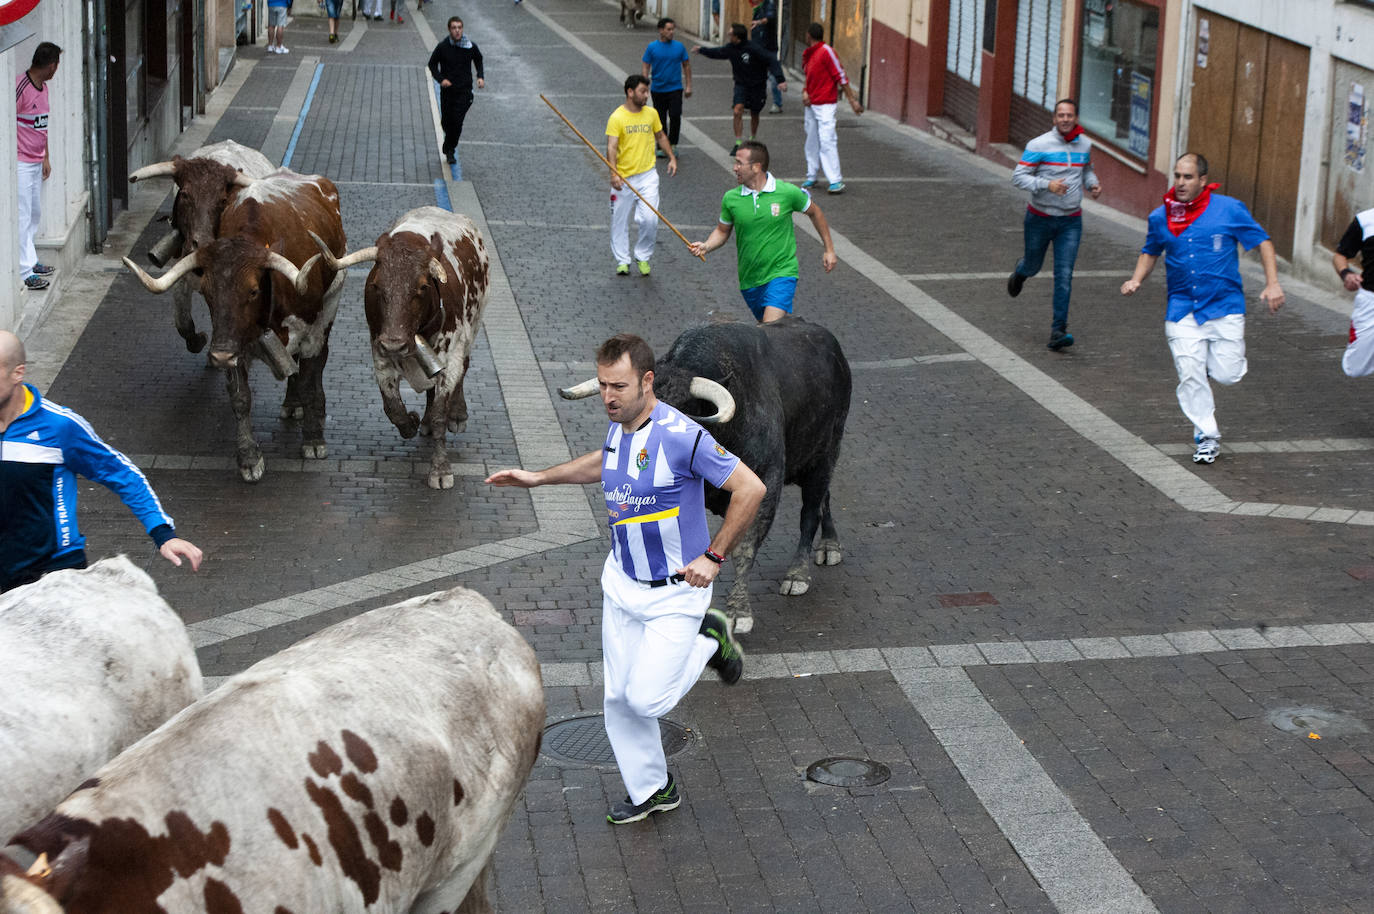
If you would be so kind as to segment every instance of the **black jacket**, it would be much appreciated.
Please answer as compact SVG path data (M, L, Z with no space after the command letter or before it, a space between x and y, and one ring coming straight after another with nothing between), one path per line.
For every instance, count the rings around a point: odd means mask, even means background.
M704 56L715 59L728 59L731 63L734 82L742 85L755 86L766 83L770 71L780 83L785 81L785 77L775 55L752 40L747 40L737 44L728 44L714 48L702 47L699 52Z
M427 65L435 81L449 80L451 88L442 91L465 90L470 93L473 86L473 69L475 68L476 78L484 80L483 57L476 44L464 36L456 46L448 36L439 42L432 53Z

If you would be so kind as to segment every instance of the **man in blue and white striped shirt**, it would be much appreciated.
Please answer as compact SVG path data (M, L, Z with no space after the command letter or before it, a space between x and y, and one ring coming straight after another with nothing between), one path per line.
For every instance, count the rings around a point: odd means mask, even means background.
M502 470L487 478L489 485L529 487L548 484L600 482L610 522L612 548L601 573L605 727L628 793L625 802L613 804L607 818L613 825L633 822L681 804L677 786L667 770L658 723L686 694L708 665L728 684L736 683L742 672L742 652L733 635L733 620L709 605L714 581L726 556L753 520L766 489L754 472L719 445L702 426L654 396L653 350L639 337L622 333L605 342L597 352L597 380L610 423L603 448L542 471ZM705 482L731 495L719 533L710 536L703 499Z
M1053 129L1029 141L1012 175L1012 185L1032 193L1024 220L1024 255L1012 272L1007 283L1008 295L1019 296L1024 281L1039 272L1046 252L1052 241L1054 248L1054 284L1052 326L1047 348L1058 351L1074 344L1073 336L1066 331L1073 272L1082 232L1081 205L1084 189L1095 199L1101 194L1101 185L1091 167L1090 156L1091 143L1078 123L1076 102L1066 98L1055 104Z

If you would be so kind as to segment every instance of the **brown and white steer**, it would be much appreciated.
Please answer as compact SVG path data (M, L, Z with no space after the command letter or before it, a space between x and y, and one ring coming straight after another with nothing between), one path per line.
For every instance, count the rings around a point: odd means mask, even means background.
M5 778L0 795L0 843L39 819L99 767L202 695L202 679L195 653L182 621L160 596L148 575L123 556L101 560L87 569L56 571L0 597L0 770Z
M620 0L620 22L628 29L635 29L637 19L643 18L646 12L646 0Z
M324 630L234 677L94 774L90 781L12 842L40 856L29 877L8 857L0 857L0 912L80 912L84 914L275 914L383 914L491 911L485 884L494 845L537 757L545 713L539 667L532 649L478 593L458 587L366 613Z
M176 190L171 217L172 237L165 239L149 251L149 258L156 267L167 263L161 252L167 252L179 259L218 238L222 213L240 188L273 172L276 168L261 152L229 140L196 149L189 157L175 156L169 161L148 165L129 175L130 182L166 177L174 182ZM191 353L202 351L207 341L206 333L197 332L191 312L191 292L200 292L200 277L190 272L174 288L174 325Z
M319 256L310 233L320 236L333 251L342 255L345 243L337 189L328 178L281 169L242 188L222 214L219 237L182 258L156 280L126 257L124 262L152 292L164 292L193 269L203 273L201 288L209 306L212 325L209 359L212 366L225 370L231 405L237 420L237 462L242 479L256 483L264 473L264 458L251 430L252 393L248 383L248 362L255 356L276 367L285 361L290 372L281 417L302 417L303 458L327 457L324 439L325 399L322 378L328 355L328 342L345 276L318 262Z
M480 232L470 218L431 205L406 212L374 245L336 260L320 240L316 241L327 265L339 272L358 262L376 261L366 280L364 295L365 313L371 340L374 374L382 397L385 414L405 439L422 430L432 441L431 469L426 482L434 489L451 489L455 482L446 449L446 432L461 433L469 416L463 387L470 354L487 300L489 284L489 258ZM426 392L426 408L423 419L407 409L399 389L403 376L416 391ZM442 371L437 377L427 377L420 364L435 357ZM430 351L424 353L417 336Z

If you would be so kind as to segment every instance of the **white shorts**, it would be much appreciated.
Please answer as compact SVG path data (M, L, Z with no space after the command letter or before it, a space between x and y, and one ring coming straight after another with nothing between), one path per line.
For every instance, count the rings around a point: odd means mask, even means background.
M268 28L286 27L289 12L287 7L283 6L268 6Z
M1345 374L1351 377L1363 377L1374 373L1374 293L1361 288L1356 293L1353 304L1349 333L1349 341L1343 356L1342 365Z

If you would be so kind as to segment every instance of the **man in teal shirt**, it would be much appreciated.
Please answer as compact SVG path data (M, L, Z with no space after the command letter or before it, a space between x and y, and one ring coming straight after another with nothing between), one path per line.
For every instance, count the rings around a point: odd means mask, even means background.
M739 283L744 299L757 320L764 323L771 322L791 313L799 271L792 213L803 213L810 218L824 246L822 264L828 274L838 263L826 220L820 208L805 190L787 182L777 180L768 170L769 156L766 146L756 141L745 141L734 153L734 173L739 187L724 193L718 224L706 241L690 245L694 254L700 256L723 246L736 228Z

